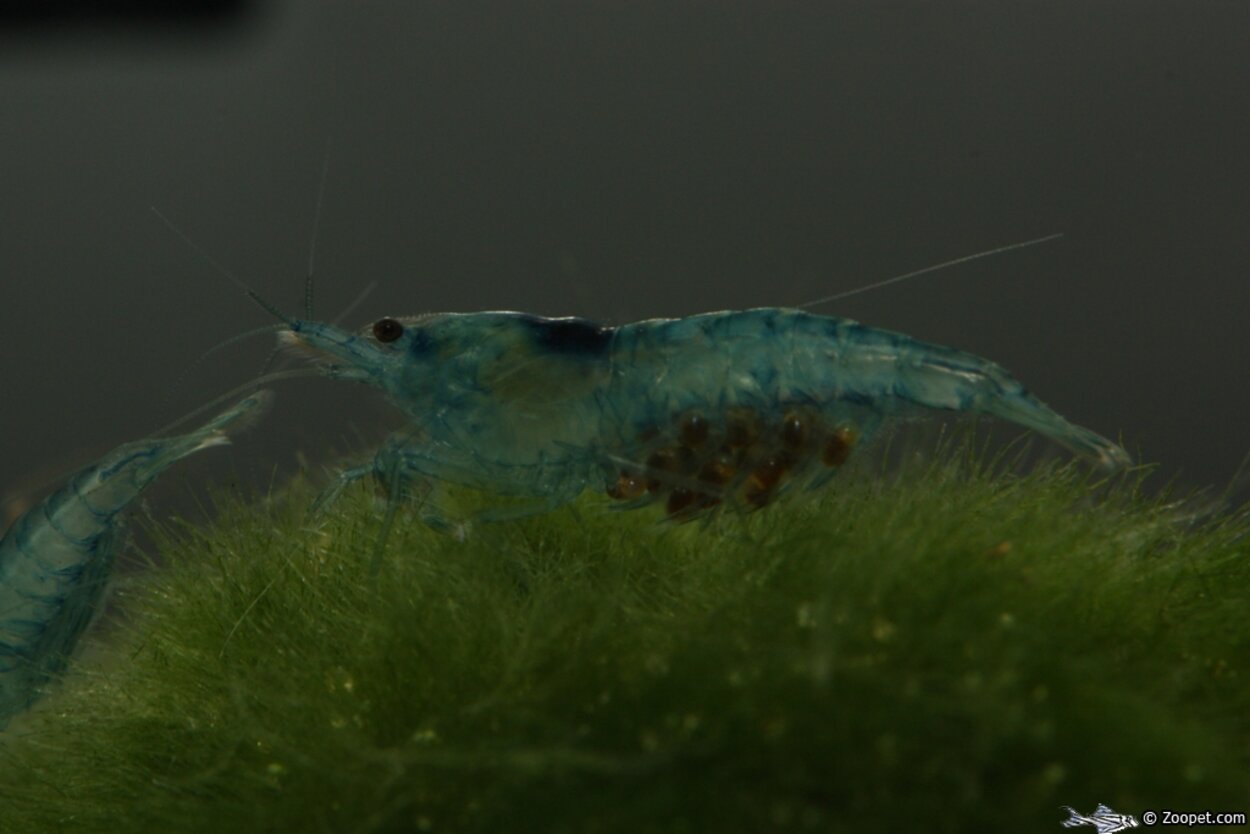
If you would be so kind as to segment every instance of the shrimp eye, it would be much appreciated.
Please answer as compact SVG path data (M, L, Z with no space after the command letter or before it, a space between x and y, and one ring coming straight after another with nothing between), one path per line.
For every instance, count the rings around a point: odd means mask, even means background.
M379 342L386 343L394 342L402 336L404 331L404 326L398 321L392 318L383 318L374 323L372 330L373 335Z

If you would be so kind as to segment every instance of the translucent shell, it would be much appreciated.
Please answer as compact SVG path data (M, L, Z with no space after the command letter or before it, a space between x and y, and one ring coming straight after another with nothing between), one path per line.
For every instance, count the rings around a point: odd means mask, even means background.
M669 517L687 521L723 504L751 511L768 505L783 488L815 476L819 471L845 464L860 433L851 425L826 426L814 409L798 407L785 411L780 420L770 421L753 409L733 407L720 414L687 412L674 416L670 425L648 425L638 433L637 444L645 451L637 468L623 468L605 491L613 499L638 503L662 502Z

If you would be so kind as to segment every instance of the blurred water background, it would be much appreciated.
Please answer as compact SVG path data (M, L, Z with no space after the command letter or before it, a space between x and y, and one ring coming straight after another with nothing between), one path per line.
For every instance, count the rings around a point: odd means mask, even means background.
M231 346L192 367L212 345L270 320L152 214L155 206L208 253L281 307L299 310L323 162L329 158L316 249L317 313L333 318L372 281L378 286L347 321L361 325L384 314L501 308L620 321L729 308L790 305L994 246L1061 231L1061 240L836 302L823 310L972 351L1002 363L1065 416L1122 441L1161 470L1155 483L1225 486L1250 448L1246 265L1250 260L1250 50L1250 5L1231 2L828 2L347 2L233 2L184 20L110 11L3 17L0 32L0 492L27 495L122 441L140 437L259 373L273 342L268 336ZM358 386L309 379L279 385L275 413L229 453L187 462L158 500L186 501L196 483L259 484L379 440L396 418L377 394Z

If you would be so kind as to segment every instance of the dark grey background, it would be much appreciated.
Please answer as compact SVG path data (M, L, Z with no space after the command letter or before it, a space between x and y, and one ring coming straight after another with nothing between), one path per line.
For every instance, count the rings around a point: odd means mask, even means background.
M266 337L221 351L173 385L195 358L217 342L268 320L149 213L154 204L210 253L283 307L298 308L326 138L332 142L316 265L319 312L330 318L373 280L379 287L349 319L356 326L385 313L505 308L623 320L758 305L789 305L1004 243L1062 231L1062 240L849 299L822 309L996 359L1069 418L1124 441L1182 484L1225 485L1250 447L1246 324L1250 161L1250 5L1239 2L1003 2L464 2L287 2L198 28L140 22L12 26L0 34L0 490L55 476L124 440L140 437L257 373L272 342ZM262 480L271 466L379 437L392 417L382 400L361 387L319 380L285 383L267 425L225 459L245 478ZM191 466L181 484L210 476Z

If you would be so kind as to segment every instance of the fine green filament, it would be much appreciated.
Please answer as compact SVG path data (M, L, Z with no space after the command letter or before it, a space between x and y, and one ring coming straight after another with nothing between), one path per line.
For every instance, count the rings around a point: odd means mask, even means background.
M1250 529L1244 516L1196 520L1162 499L1143 498L1131 482L1099 486L1078 466L1045 466L1026 476L991 473L973 457L948 454L884 478L851 473L809 500L786 501L746 517L725 514L706 524L666 525L648 511L616 513L594 496L552 513L475 528L465 542L431 531L406 507L397 513L377 579L369 577L379 518L373 491L352 487L315 527L304 519L310 491L298 486L260 508L229 506L212 529L166 533L161 566L117 594L120 616L42 705L0 738L0 832L40 832L743 831L1052 831L1065 816L1058 806L1243 810L1250 780Z

